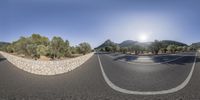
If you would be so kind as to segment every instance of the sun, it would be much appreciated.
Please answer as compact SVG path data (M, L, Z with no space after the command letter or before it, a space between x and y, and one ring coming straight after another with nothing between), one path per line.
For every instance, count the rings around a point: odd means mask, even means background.
M148 35L146 34L140 34L139 37L138 37L140 42L146 42L148 38Z

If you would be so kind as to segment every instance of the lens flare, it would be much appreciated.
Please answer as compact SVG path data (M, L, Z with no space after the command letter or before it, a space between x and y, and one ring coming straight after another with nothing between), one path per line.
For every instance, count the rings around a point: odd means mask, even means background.
M140 42L147 42L148 38L148 35L146 34L140 34L138 38Z

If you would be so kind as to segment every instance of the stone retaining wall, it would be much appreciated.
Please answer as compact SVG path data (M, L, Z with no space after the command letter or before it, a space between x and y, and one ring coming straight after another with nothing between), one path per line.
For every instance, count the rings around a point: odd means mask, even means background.
M17 67L23 70L34 74L43 75L54 75L68 72L78 67L85 62L91 57L92 57L94 53L92 53L78 57L65 60L55 61L40 61L28 59L23 58L12 55L4 52L0 52L6 59Z

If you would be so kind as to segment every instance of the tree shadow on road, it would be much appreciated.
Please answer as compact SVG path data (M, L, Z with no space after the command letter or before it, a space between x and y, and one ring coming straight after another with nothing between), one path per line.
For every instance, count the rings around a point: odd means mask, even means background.
M111 53L105 52L97 52L94 54L109 54Z
M0 58L0 62L6 60L6 58Z
M115 58L114 57L114 61L122 60L127 61L132 61L137 59L139 57L135 56L125 55L126 56L122 56Z
M152 57L153 62L158 63L166 62L172 60L174 60L182 56L157 56L159 57L156 56L154 57Z
M177 60L170 62L166 63L168 64L181 65L189 64L193 64L194 62L194 57L190 56L186 56L186 58L177 59ZM196 63L200 62L200 58L198 56L196 59Z
M116 57L124 54L120 53L114 53L109 55L112 55L110 56Z
M196 63L200 62L200 57L197 57L196 59Z
M152 57L153 62L156 63L171 64L176 65L180 65L193 64L194 62L194 56L186 56L182 58L178 59L175 59L182 56L171 56L166 58L168 58L168 60L163 60L167 57L162 58L158 57ZM130 55L125 55L123 56L117 57L112 60L117 61L122 60L125 61L130 62L135 60L138 59L138 56ZM200 58L198 56L196 59L196 63L199 62L200 62ZM172 61L169 60L173 60L174 58L174 61ZM171 61L170 62L166 62L169 61Z

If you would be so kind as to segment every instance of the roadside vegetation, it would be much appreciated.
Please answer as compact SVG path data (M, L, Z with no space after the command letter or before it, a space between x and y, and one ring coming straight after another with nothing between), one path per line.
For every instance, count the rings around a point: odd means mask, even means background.
M135 41L128 40L119 44L115 43L110 40L105 41L103 44L96 48L94 48L98 51L105 52L117 52L133 54L138 55L152 54L154 55L161 54L172 53L172 54L180 52L186 52L195 51L199 49L199 47L195 45L191 45L189 46L186 44L179 42L175 41L167 40L160 41L156 40L153 42L144 43L140 43Z
M8 44L2 48L1 49L1 50L6 52L15 54L26 57L29 57L36 60L40 58L45 57L51 59L58 59L65 58L74 57L78 55L84 55L91 52L91 48L90 44L85 42L81 43L77 46L70 46L70 44L68 40L64 40L60 37L54 36L50 41L47 37L39 35L40 34L33 34L29 37L22 37L18 40L10 44Z

